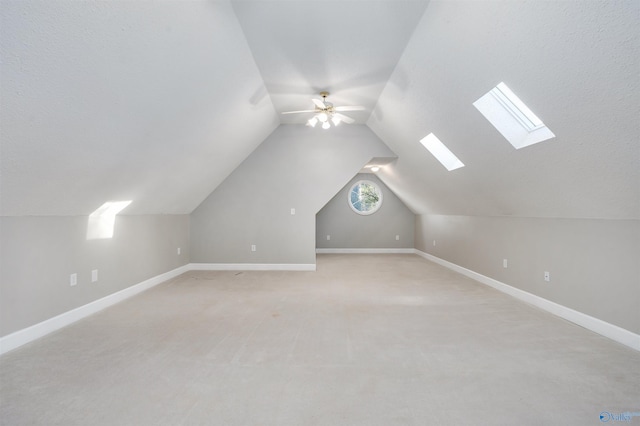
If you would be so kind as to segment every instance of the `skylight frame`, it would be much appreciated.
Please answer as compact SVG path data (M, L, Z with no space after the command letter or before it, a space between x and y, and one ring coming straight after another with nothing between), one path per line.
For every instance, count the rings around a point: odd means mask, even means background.
M464 163L436 136L432 132L420 140L420 143L444 166L448 171L452 171L464 167Z
M548 128L536 114L531 111L518 96L509 89L505 83L501 82L488 92L473 103L474 106L516 150L554 138L555 134Z
M490 92L495 99L529 132L542 128L544 124L520 99L517 95L515 95L503 81L496 86Z

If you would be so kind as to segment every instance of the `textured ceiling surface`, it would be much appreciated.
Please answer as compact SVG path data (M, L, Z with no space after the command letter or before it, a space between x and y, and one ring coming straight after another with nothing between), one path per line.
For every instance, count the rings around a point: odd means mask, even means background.
M1 122L2 132L1 183L3 215L86 215L110 200L135 200L126 210L126 214L189 213L251 153L279 124L278 117L268 98L256 99L255 94L264 92L264 85L232 8L228 2L195 1L191 2L87 2L54 0L1 2Z
M405 51L378 102L368 124L398 156L398 161L380 175L386 184L400 195L416 213L597 218L638 218L640 214L640 103L638 2L483 2L433 1ZM502 80L545 122L557 137L519 150L514 149L472 104ZM419 140L433 131L466 165L449 173L420 145Z
M364 105L367 111L348 113L362 125L367 125L398 155L397 161L384 166L378 175L415 213L640 219L639 3L634 0L601 2L356 0L352 1L258 0L163 2L0 1L0 149L0 214L5 215L85 215L109 200L134 200L126 214L190 213L281 123L304 123L305 115L281 116L282 111L308 109L320 90L329 90L334 105ZM509 85L557 135L551 140L516 151L471 104L502 80ZM448 173L418 142L432 131L467 165Z
M365 111L344 113L362 124L366 122L397 62L427 6L427 1L323 1L321 9L316 1L234 1L234 8L274 106L278 112L314 109L311 98L320 98L319 92L327 90L331 93L327 99L336 106L345 105L358 105L367 107ZM310 114L281 115L281 123L304 123Z

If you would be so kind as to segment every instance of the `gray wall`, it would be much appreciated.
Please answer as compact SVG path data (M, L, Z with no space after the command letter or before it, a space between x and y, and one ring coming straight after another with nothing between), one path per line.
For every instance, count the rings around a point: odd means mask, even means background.
M636 333L640 333L640 221L633 220L566 219L421 215L416 217L416 248L453 263L515 287ZM544 271L550 271L550 282L544 282ZM504 258L508 259L508 269L503 268Z
M389 157L394 155L365 125L343 125L327 130L296 125L281 125L191 214L191 261L195 263L263 263L286 264L315 264L315 227L316 213L373 157ZM252 253L250 245L256 245L257 250ZM296 215L290 215L291 208L296 209Z
M415 216L393 192L373 174L365 173L357 175L334 196L320 211L316 217L316 248L414 248ZM351 186L360 180L369 180L381 187L383 202L379 210L370 215L359 215L352 210L348 202L348 196ZM399 234L400 240L394 238ZM330 234L330 241L326 236Z
M189 258L188 245L189 215L165 215L131 216L116 216L114 235L112 239L86 240L88 216L0 217L0 336L4 336L76 308L188 263ZM73 272L78 274L78 285L71 287L68 280ZM98 269L98 281L91 284L91 273L92 269ZM181 247L181 255L177 255L177 247Z

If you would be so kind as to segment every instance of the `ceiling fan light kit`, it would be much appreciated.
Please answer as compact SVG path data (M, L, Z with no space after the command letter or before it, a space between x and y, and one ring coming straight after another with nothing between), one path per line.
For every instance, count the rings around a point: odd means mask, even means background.
M330 128L332 122L335 127L342 122L350 124L356 121L352 118L340 113L342 111L360 111L366 109L361 106L348 106L334 107L332 103L329 102L325 99L329 96L329 92L324 91L319 93L323 100L316 99L312 99L312 101L315 105L315 110L290 111L281 113L283 114L306 113L314 113L314 116L307 121L306 126L315 127L319 122L322 123L321 127L326 130Z

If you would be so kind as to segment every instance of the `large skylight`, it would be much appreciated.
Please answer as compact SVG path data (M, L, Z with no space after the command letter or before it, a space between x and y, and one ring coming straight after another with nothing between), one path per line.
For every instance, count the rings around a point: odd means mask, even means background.
M544 126L542 122L502 81L493 89L490 92L500 103L506 109L516 118L525 129L530 132Z
M473 104L510 143L518 149L556 137L544 124L540 118L530 110L518 96L513 93L505 83L501 82Z
M464 167L464 164L441 142L432 132L428 135L420 140L423 146L449 171Z

